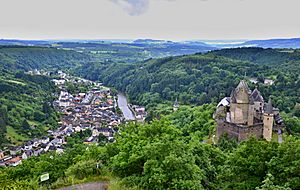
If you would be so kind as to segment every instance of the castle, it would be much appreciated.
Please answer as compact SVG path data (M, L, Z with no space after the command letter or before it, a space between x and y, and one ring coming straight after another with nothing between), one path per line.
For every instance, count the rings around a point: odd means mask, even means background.
M279 114L279 110L273 107L272 104L271 99L266 103L260 92L255 88L252 92L248 87L247 83L243 79L238 85L232 92L230 96L223 98L217 106L217 110L214 114L214 117L217 123L217 138L219 139L222 135L227 134L229 138L234 138L239 141L243 141L251 136L255 136L257 138L263 138L267 140L267 141L271 141L273 131L277 131L281 132L281 130L284 125L283 121Z

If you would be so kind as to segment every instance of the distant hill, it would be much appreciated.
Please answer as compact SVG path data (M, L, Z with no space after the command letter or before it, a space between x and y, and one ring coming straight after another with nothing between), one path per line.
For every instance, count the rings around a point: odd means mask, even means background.
M26 40L10 39L0 39L0 45L17 45L30 46L45 45L43 46L49 45L50 42L49 41L39 40Z
M293 38L289 39L278 39L260 40L256 40L248 41L244 43L240 44L240 46L256 47L269 48L300 48L300 38Z
M134 41L108 40L66 40L56 41L52 40L46 41L22 40L6 40L2 39L4 40L0 40L0 45L17 45L30 46L49 47L53 47L68 50L73 50L81 53L85 53L93 55L94 59L100 61L111 61L133 63L151 58L192 54L200 52L205 52L218 49L204 43L198 42L176 42L163 40L147 39L139 39Z
M239 60L252 62L254 63L267 65L272 66L281 65L285 62L290 61L299 61L300 57L300 52L296 50L292 50L284 49L280 50L270 49L257 48L249 47L243 47L241 48L231 48L218 50L211 52L212 54L220 56L227 57L233 59L237 59Z
M89 56L74 51L58 50L60 49L41 47L17 46L0 46L0 68L11 70L23 70L28 71L26 70L41 69L57 69L68 68L73 67L79 64L84 62L89 61Z
M162 40L148 39L138 39L134 41L131 43L138 44L148 44L163 43L175 43L171 41Z

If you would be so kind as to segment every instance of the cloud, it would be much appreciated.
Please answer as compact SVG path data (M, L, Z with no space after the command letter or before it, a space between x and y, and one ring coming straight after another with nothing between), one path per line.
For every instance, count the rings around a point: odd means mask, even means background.
M118 5L124 9L129 15L134 16L138 16L143 14L148 10L150 2L150 0L109 0L112 2ZM160 1L174 2L177 0L161 0ZM207 0L199 0L202 1L209 1ZM244 0L239 0L242 1Z
M129 15L134 16L138 16L144 13L148 10L149 6L149 0L109 0L111 1L122 7Z

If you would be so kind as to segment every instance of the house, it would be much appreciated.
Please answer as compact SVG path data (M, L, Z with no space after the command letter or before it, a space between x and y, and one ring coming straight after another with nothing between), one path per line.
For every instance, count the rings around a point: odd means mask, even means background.
M108 128L101 128L97 130L100 132L98 133L102 133L104 136L109 137L112 132L112 129Z
M109 123L109 125L114 126L120 125L119 124L119 122L117 121L113 121Z
M98 129L93 129L92 132L92 136L98 136L99 134L99 133Z
M33 147L37 147L41 144L41 140L37 139L34 139L33 142Z
M270 79L265 79L264 82L264 84L269 86L274 84L274 80Z
M57 146L63 144L64 140L62 137L58 137L54 139L50 142L54 145Z
M43 138L42 136L41 143L45 144L49 142L50 141L49 137L45 136ZM51 130L51 132L52 132L52 131Z
M20 154L21 148L22 147L16 146L15 146L11 148L10 151L10 155L14 155L13 156L18 154L19 152Z
M24 146L24 150L31 150L33 147L33 141L29 141L25 143Z
M57 147L53 145L50 145L48 149L48 150L52 151L56 151L57 149Z
M257 78L250 78L249 81L254 84L257 84L259 82Z
M4 158L4 151L0 150L0 160Z
M33 153L34 156L38 156L42 154L44 152L43 148L41 148L34 150Z
M63 85L66 81L63 79L53 79L52 81L54 82L56 86L61 85Z
M59 106L62 107L66 107L70 106L70 101L67 99L61 99L59 102Z
M84 141L84 144L88 144L97 143L98 139L98 137L94 136L92 136L90 137Z
M35 154L34 153L32 150L27 150L23 152L22 157L23 160L27 159Z
M74 128L75 132L80 132L82 130L80 126L77 126Z
M18 156L16 157L6 161L6 165L11 166L17 166L17 165L21 164L22 160L22 158Z

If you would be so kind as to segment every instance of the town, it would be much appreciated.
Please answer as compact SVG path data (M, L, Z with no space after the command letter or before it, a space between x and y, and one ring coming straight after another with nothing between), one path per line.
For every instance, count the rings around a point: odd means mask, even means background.
M62 154L68 142L66 137L70 137L74 133L79 133L87 130L91 130L91 135L84 140L83 144L98 144L99 139L104 139L108 142L114 142L114 134L118 132L118 126L123 123L131 121L143 122L147 115L145 108L141 106L128 104L126 98L122 97L122 102L118 103L118 98L117 94L112 92L110 88L104 86L100 83L69 75L61 71L57 71L57 77L52 80L59 89L59 93L57 95L57 99L53 102L53 106L61 115L61 120L58 122L59 126L56 130L47 130L48 134L41 138L36 138L26 142L21 146L13 146L4 151L0 150L0 166L16 166L22 163L22 160L26 159L32 156L38 156L49 151L53 151L58 154ZM68 91L67 84L71 84L75 85L84 86L86 90L73 93ZM49 72L35 70L27 73L27 74L38 75L45 75L50 76ZM126 117L125 112L129 112L133 117Z

